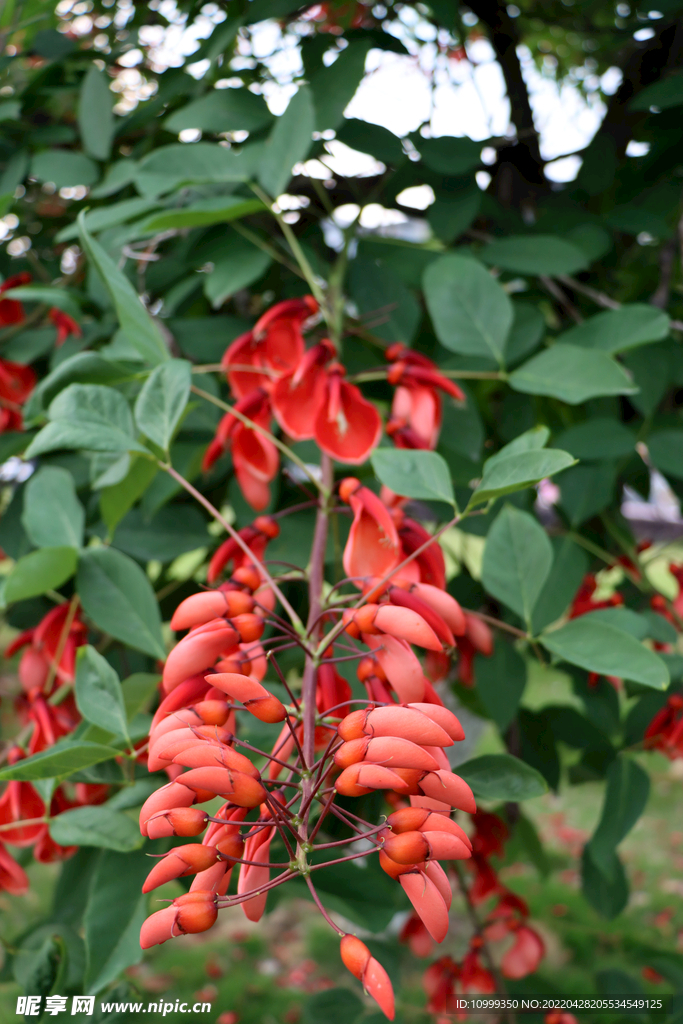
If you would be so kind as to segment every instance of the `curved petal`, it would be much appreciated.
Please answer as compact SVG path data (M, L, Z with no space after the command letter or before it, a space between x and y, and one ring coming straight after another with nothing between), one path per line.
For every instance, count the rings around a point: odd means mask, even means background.
M349 464L363 464L379 441L381 435L382 425L379 414L375 406L364 398L357 387L344 381L330 381L328 385L327 401L321 406L315 421L315 437L320 447L330 456L341 462ZM334 394L333 388L338 389L338 394Z

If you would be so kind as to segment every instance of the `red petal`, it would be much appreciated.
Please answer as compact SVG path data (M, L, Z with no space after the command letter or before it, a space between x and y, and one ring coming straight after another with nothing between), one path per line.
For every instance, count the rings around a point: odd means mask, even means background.
M341 462L349 464L363 464L379 441L382 427L380 416L373 404L367 401L356 386L341 381L339 385L338 408L330 410L332 396L328 388L328 400L319 410L315 423L315 437L319 445L327 454Z

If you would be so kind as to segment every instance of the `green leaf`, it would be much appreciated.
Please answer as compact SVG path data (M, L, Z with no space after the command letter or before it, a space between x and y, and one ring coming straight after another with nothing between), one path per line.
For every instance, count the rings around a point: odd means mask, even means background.
M536 484L541 480L558 473L574 464L575 460L566 452L556 449L543 449L541 450L522 451L501 457L502 452L485 462L482 479L470 500L470 505L480 504L489 500Z
M556 439L557 446L568 451L577 459L586 460L616 459L628 456L635 450L636 434L618 419L608 416L591 418L564 431Z
M541 636L540 641L545 648L562 660L599 674L625 678L659 690L665 690L669 683L669 675L665 664L659 657L627 633L608 624L596 620L589 614L573 620L559 629Z
M138 218L154 210L158 210L161 205L158 201L138 197L102 206L87 212L84 219L87 230L93 234ZM55 242L59 243L79 238L79 223L71 223L56 235Z
M100 496L100 509L105 523L110 534L114 532L118 524L146 490L159 471L156 463L146 458L137 457L133 461L123 479L116 483L102 489Z
M156 692L161 677L157 674L147 673L134 673L122 682L121 686L126 715L129 721L146 707L147 703Z
M23 780L29 781L33 780L67 776L88 767L121 755L120 750L97 743L71 740L61 740L51 747L0 770L0 781Z
M494 241L484 246L479 255L484 262L517 273L537 275L560 275L573 274L585 268L589 262L583 250L562 238L550 235L534 235L532 236L512 236Z
M77 588L85 612L99 628L121 641L156 658L164 659L166 655L162 637L160 613L154 592L145 573L131 558L112 548L90 548L84 552L79 564L77 579Z
M50 934L45 936L39 946L34 947L30 937L26 945L19 949L13 966L15 980L22 985L26 994L37 994L42 1002L58 984L65 972L68 956L63 938L58 934Z
M117 674L110 664L89 644L78 650L75 685L75 695L77 707L83 718L109 732L127 737L127 719L120 682Z
M526 666L523 659L510 644L497 642L492 657L477 657L475 670L477 691L486 710L501 732L505 731L514 719L526 685Z
M132 284L98 242L93 239L85 224L85 214L82 210L78 217L78 222L82 244L88 258L97 271L108 292L114 305L120 326L127 336L128 340L147 361L154 365L171 358L160 330L143 305Z
M423 450L379 448L372 453L371 462L376 475L383 484L404 497L441 501L451 504L455 502L448 466L444 458L435 452Z
M448 349L459 354L492 357L502 366L506 341L513 321L513 308L509 297L482 264L473 259L457 255L447 255L431 263L425 272L423 280L426 303L439 341Z
M99 847L123 853L134 850L143 845L145 838L140 833L138 825L127 815L104 805L78 807L61 813L50 822L50 834L53 840L63 846L72 846Z
M45 377L32 393L24 407L25 417L40 416L55 396L70 383L114 384L131 378L130 370L102 358L97 352L81 352L67 358Z
M402 341L408 345L412 340L421 320L421 309L413 294L391 268L372 259L358 256L351 263L348 278L349 293L365 323L374 334L390 342Z
M226 239L225 254L215 263L213 271L206 275L204 286L204 292L214 308L218 308L236 292L251 285L262 277L272 262L272 258L267 252L231 231Z
M523 302L514 302L514 319L506 347L506 358L509 364L519 361L537 347L543 336L545 329L545 321L539 308L529 303Z
M616 848L630 831L645 809L650 791L650 779L646 772L632 759L624 756L615 758L607 771L607 782L601 818L589 842L590 855L593 862L604 876L614 879L613 873Z
M57 307L76 319L80 318L80 310L73 294L62 288L43 285L25 285L16 288L12 288L3 293L4 297L14 298L24 302L35 302Z
M254 166L253 159L254 147L243 146L240 153L212 143L197 142L191 145L178 143L156 149L139 161L135 176L135 185L142 195L150 198L170 192L186 184L221 184L246 181L252 177ZM259 144L257 152L262 152Z
M139 962L142 956L139 940L140 929L147 915L148 898L139 892L150 869L150 861L143 849L122 853L103 849L94 874L84 920L84 928L87 957L85 991L92 994L97 993L127 968Z
M560 505L566 513L571 525L575 527L588 520L608 507L613 499L616 480L616 466L611 462L588 465L581 465L570 468L560 481Z
M123 158L109 165L103 180L91 193L91 198L106 198L120 191L134 180L138 165L137 161L130 158Z
M406 159L400 139L389 130L381 126L353 118L343 120L336 132L336 138L354 150L370 154L380 161L391 166L396 166Z
M196 505L182 504L161 508L149 519L140 508L131 509L114 532L115 546L140 561L157 560L165 564L183 554L206 547L210 542L206 520Z
M151 373L141 390L135 405L135 419L140 430L162 450L167 451L171 441L189 400L192 373L190 363L180 359L173 359L158 367Z
M25 453L27 458L62 448L102 451L147 451L134 439L132 415L124 396L114 389L100 385L71 384L58 394L49 405L48 415L51 422L41 430L31 443Z
M80 548L83 542L85 512L76 494L73 477L67 470L53 466L42 466L28 482L25 489L22 525L35 547L67 547Z
M419 138L416 142L422 161L432 170L440 174L457 177L481 165L481 152L483 143L464 137L443 136L437 138L427 139Z
M9 604L42 594L49 590L56 590L75 573L79 554L73 547L57 546L55 547L44 547L19 559L6 578L4 593L4 602Z
M647 447L653 463L662 473L678 478L683 478L683 430L677 429L658 430L651 434L647 440Z
M669 109L683 104L683 76L679 73L673 73L651 84L638 93L629 105L632 110L640 110L647 111L651 107L656 107L662 110Z
M620 365L605 352L561 343L557 343L534 357L510 374L509 383L514 390L530 394L551 396L573 405L581 404L591 398L604 395L633 394L638 390Z
M489 470L502 460L521 453L538 451L544 448L550 436L550 429L542 425L538 425L524 432L515 438L487 460Z
M327 129L336 129L342 120L345 109L352 99L364 75L367 54L372 46L372 40L362 39L351 43L340 52L333 64L321 68L311 77L310 84L315 111L315 129L321 132Z
M264 204L258 199L248 199L232 196L225 196L200 200L180 209L156 214L141 226L141 232L156 232L168 230L197 227L229 222L265 210Z
M532 617L532 634L537 635L543 628L559 619L570 605L589 567L588 557L584 550L568 538L553 538L554 555L552 568L538 598Z
M448 194L439 194L427 210L427 219L435 235L443 241L450 244L462 234L471 224L477 216L481 207L483 195L476 182L465 179L465 184L461 188L449 190Z
M16 100L10 100L0 103L0 121L13 120L19 120L21 116L21 103Z
M612 857L607 875L603 874L592 858L589 843L583 849L581 866L582 872L582 888L583 894L589 904L600 914L608 920L615 918L625 907L628 901L629 891L628 881L622 864L616 853Z
M230 88L219 90L215 89L204 96L187 104L166 118L162 124L168 132L180 132L187 129L194 129L215 134L236 131L257 131L274 119L263 97L255 94L245 88L237 89Z
M471 787L475 797L490 800L520 801L544 794L548 787L542 775L528 764L509 754L480 756L457 766L457 772Z
M318 992L308 998L303 1005L303 1018L304 1024L355 1024L364 1012L364 1004L355 992L347 988L337 987Z
M40 152L34 155L31 162L30 171L30 176L42 182L52 182L58 190L65 187L86 186L92 185L99 179L99 169L96 163L83 154L72 150L53 149Z
M670 320L666 313L651 305L633 303L625 305L618 309L605 311L593 316L562 334L560 339L563 343L593 348L613 354L651 342L662 340L668 336Z
M92 62L81 84L78 108L78 124L83 147L88 154L96 159L105 161L109 159L112 140L114 133L113 96L110 90L107 75Z
M267 194L275 198L282 193L290 180L293 166L297 163L305 160L312 143L312 133L315 127L315 112L310 88L302 86L292 98L286 110L277 120L268 138L259 168L259 182Z
M498 516L488 534L484 550L481 579L486 590L494 597L501 601L519 615L531 630L532 614L541 592L551 570L553 558L552 546L547 534L534 517L528 513L507 505Z

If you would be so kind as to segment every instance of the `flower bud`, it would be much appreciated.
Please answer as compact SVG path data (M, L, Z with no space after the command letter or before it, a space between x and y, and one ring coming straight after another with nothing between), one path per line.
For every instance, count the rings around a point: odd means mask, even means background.
M207 930L215 923L218 912L215 893L211 891L200 890L189 892L174 900L173 906L178 909L177 924L178 929L184 933L199 933Z
M161 811L151 817L147 822L147 829L149 838L154 839L170 836L182 836L186 837L199 835L205 829L208 822L208 813L200 808L190 807L179 807L166 811Z

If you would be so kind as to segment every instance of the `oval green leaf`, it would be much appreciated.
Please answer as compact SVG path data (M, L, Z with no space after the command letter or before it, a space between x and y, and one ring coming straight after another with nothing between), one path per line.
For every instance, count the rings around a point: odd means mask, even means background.
M490 800L520 801L542 795L549 789L542 775L525 762L509 754L498 755L485 755L475 758L457 766L457 772L471 787L475 797Z
M597 621L590 614L576 618L557 630L541 636L540 641L545 648L562 660L598 674L627 679L658 690L665 690L669 684L669 673L663 660L632 636L608 623Z
M78 554L74 547L59 546L55 547L44 547L19 559L6 579L4 594L5 603L9 604L45 593L49 590L55 590L68 580L76 570Z
M382 483L397 494L405 497L439 501L454 505L454 495L448 465L443 457L433 451L407 449L379 448L374 451L371 457L371 461L375 474Z

